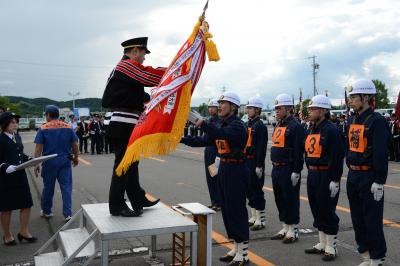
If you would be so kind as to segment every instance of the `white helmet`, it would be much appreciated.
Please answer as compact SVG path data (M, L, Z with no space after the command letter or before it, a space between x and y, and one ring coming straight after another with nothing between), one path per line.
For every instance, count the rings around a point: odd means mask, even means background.
M217 99L211 99L208 104L208 107L219 107L219 104Z
M331 103L328 97L324 95L315 95L310 101L308 107L316 107L326 109L331 109Z
M239 108L240 104L240 99L238 95L236 93L232 92L224 92L219 99L218 102L225 101L232 103L238 106Z
M261 108L262 110L263 106L263 103L261 98L257 97L251 97L248 101L248 105L247 103L246 107L252 107Z
M288 94L279 94L276 98L274 107L283 106L292 106L294 105L292 96L291 96Z
M349 95L358 94L376 94L376 88L374 84L371 80L365 79L359 79L355 81L354 81L351 86L348 87Z

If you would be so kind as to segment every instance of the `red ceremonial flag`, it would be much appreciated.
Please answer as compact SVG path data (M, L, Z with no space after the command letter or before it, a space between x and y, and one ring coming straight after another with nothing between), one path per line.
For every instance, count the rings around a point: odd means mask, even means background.
M200 77L205 61L205 53L207 52L209 61L219 61L219 56L215 44L209 39L213 37L208 31L208 24L204 20L204 12L189 38L180 49L165 73L158 86L152 89L151 98L133 131L129 141L125 156L116 170L117 175L120 175L127 170L132 163L139 160L142 156L146 158L157 155L164 155L176 148L181 139L190 109L191 96Z
M400 90L399 92L397 102L395 112L396 117L399 118L400 116Z

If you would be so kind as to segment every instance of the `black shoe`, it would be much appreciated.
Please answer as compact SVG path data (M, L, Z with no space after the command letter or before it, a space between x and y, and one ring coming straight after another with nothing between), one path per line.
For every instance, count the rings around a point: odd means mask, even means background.
M120 211L121 212L116 213L112 213L110 214L114 216L131 217L137 217L144 213L141 211L136 210L132 210L128 208L125 208Z
M226 254L226 255L219 258L220 261L223 262L229 262L233 261L234 256L232 256L228 254Z
M14 238L13 240L7 242L5 239L4 235L3 237L3 244L7 246L13 246L17 245L17 243Z
M324 250L321 250L314 247L306 249L305 248L305 253L308 254L324 254Z
M333 261L336 257L336 255L334 254L327 253L325 252L322 258L323 261Z
M282 242L285 244L291 244L297 242L299 238L297 237L287 237L285 236Z
M29 238L24 236L19 233L18 234L17 236L20 243L21 242L24 240L26 240L28 243L32 243L37 242L38 239L37 238L33 236Z
M160 200L161 199L157 199L154 201L150 201L146 196L142 204L142 207L147 208L147 207L151 207L157 204Z
M283 240L285 238L285 234L277 234L273 236L269 239L274 240Z
M232 261L227 265L236 266L241 266L245 265L249 263L249 260L245 260L241 261Z

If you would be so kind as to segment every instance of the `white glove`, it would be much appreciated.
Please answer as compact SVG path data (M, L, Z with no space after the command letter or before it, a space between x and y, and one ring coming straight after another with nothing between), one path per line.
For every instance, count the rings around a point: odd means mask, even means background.
M375 194L374 195L374 200L376 201L380 201L382 199L384 192L384 186L383 184L379 184L374 182L371 187L371 193Z
M292 186L294 186L292 187L296 186L300 178L300 173L296 173L294 171L291 175Z
M256 167L255 171L258 178L262 178L263 174L263 168L261 167Z
M6 169L6 173L9 174L10 174L16 171L16 166L15 165L11 165L7 167L9 168Z
M215 159L215 162L214 162L217 169L219 168L220 164L220 157L217 156Z
M337 182L331 181L329 185L329 190L330 188L331 193L330 197L333 198L336 196L339 191L339 182Z

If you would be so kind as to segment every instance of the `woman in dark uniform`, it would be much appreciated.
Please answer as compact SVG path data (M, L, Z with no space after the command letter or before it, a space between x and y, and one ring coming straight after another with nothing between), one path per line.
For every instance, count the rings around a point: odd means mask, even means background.
M3 232L3 241L5 245L17 245L10 231L11 214L13 210L20 210L20 230L17 237L19 241L25 240L31 243L38 240L30 234L28 227L29 218L30 214L30 210L33 205L31 194L27 177L25 170L16 170L16 166L31 159L23 153L23 145L20 136L16 134L18 126L17 123L18 116L9 112L5 112L0 115L0 124L1 128L0 141L0 210L1 224Z

